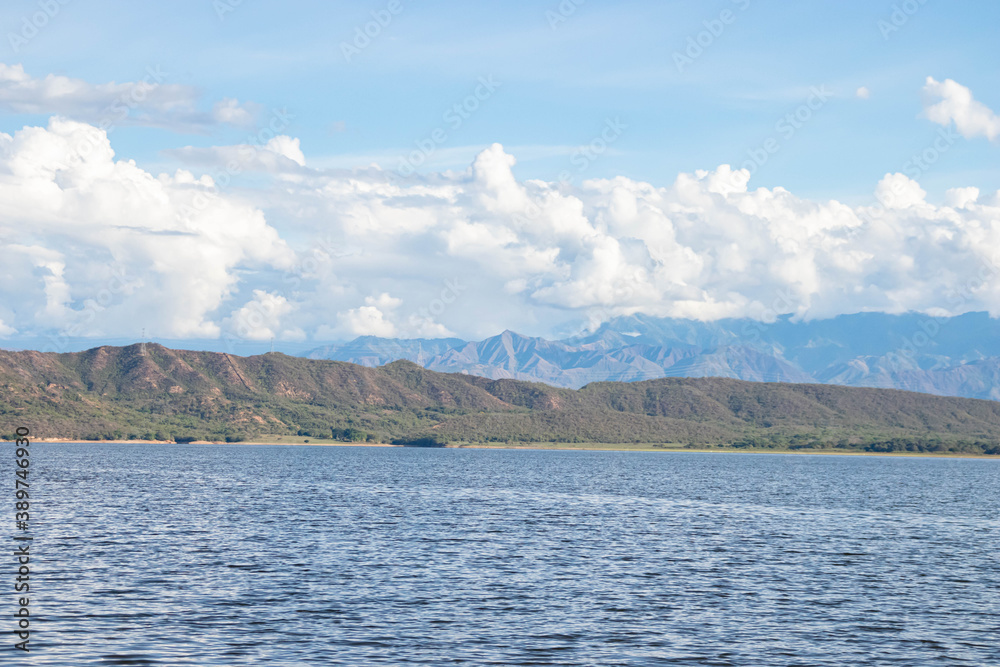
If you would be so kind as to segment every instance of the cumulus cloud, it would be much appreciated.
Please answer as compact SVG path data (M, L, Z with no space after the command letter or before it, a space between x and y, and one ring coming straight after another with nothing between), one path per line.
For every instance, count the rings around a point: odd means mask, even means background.
M252 125L258 110L256 105L241 105L237 100L227 99L217 103L211 112L198 111L201 93L194 87L169 83L169 74L158 68L148 68L142 78L134 82L93 84L83 80L51 74L43 78L31 77L20 64L12 65L0 63L0 110L22 114L55 114L90 123L106 131L120 125L140 125L165 128L185 132L202 132L213 125L228 124L242 127Z
M125 335L144 325L165 337L219 336L217 311L238 288L240 270L284 269L294 264L294 255L256 207L218 194L211 179L180 171L173 175L152 176L131 162L116 161L105 131L83 123L53 117L46 128L28 127L12 135L0 134L0 238L13 271L3 285L4 299L32 329L59 330L75 335Z
M874 187L874 205L853 208L836 201L807 201L782 188L749 188L749 172L728 167L682 175L665 188L624 178L592 180L575 189L567 184L517 180L511 172L515 160L498 145L483 151L466 173L405 181L387 178L376 170L334 175L317 173L294 191L294 204L349 242L365 248L365 253L342 262L344 294L357 293L357 303L343 315L352 332L404 334L405 316L364 300L365 285L390 283L407 307L426 307L433 286L452 274L472 282L475 297L460 296L461 306L440 308L435 321L464 335L495 332L506 326L548 326L562 318L599 319L636 312L703 319L744 316L767 317L777 311L813 318L860 310L906 311L944 307L959 312L979 307L1000 312L990 284L966 289L976 272L993 264L990 250L1000 238L994 224L997 208L980 205L971 190L950 192L946 206L932 205L918 183L902 174L888 174Z
M988 107L974 98L970 89L950 79L938 83L933 77L928 77L924 89L924 115L931 121L944 126L954 123L957 130L967 139L982 136L992 140L1000 136L1000 117Z
M947 205L957 208L966 208L976 203L980 195L980 190L975 187L965 187L963 188L953 188L946 191L945 195Z
M26 128L13 136L0 135L0 240L7 249L0 320L18 329L74 327L83 334L126 335L142 324L161 337L236 335L247 339L286 338L339 339L362 335L414 337L485 336L509 328L542 335L635 312L706 320L745 316L769 319L782 312L809 319L859 311L1000 312L1000 197L983 197L975 188L952 188L941 205L930 202L920 184L902 174L888 174L873 186L870 206L804 199L783 188L753 188L747 171L726 166L680 174L673 183L657 185L621 177L570 183L516 179L515 158L497 144L485 149L465 171L401 179L376 167L332 172L307 166L297 139L271 139L257 152L273 162L275 179L219 188L213 178L184 171L156 177L114 157L105 133L85 124L55 119L45 128ZM210 162L236 146L203 156ZM83 156L75 146L92 146Z
M367 336L418 338L441 338L454 336L453 332L443 325L435 321L425 308L420 308L416 313L400 314L400 309L405 300L383 293L375 297L369 296L364 299L366 305L348 310L338 315L338 327L322 326L321 337Z
M923 203L927 193L921 188L917 182L900 173L886 175L879 183L876 189L876 196L883 205L892 209L904 209L913 207Z
M278 135L267 142L265 148L273 153L284 157L301 166L305 166L305 157L300 147L300 139L283 135Z
M305 332L298 327L282 328L281 321L296 309L296 305L289 302L284 296L260 290L253 290L253 299L234 312L226 321L228 332L239 339L262 341L276 338L282 340L302 340L306 338Z
M866 100L870 98L870 91L868 87L863 86L856 89L856 96L857 98Z
M402 302L398 299L393 299L387 293L376 299L371 297L366 298L367 305L348 310L340 316L340 322L343 329L352 336L363 336L367 335L385 337L394 337L397 333L397 328L390 320L386 312L395 309Z

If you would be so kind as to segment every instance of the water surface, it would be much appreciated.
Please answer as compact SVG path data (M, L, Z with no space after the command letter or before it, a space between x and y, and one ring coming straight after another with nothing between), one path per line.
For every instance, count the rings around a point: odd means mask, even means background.
M558 451L239 446L34 445L32 474L35 565L33 644L29 665L663 665L1000 665L1000 570L997 566L1000 461L967 459ZM13 477L7 445L2 452L5 479Z

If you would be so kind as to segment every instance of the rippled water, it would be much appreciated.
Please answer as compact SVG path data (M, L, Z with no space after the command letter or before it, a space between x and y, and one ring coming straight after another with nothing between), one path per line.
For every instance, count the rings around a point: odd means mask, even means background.
M996 665L1000 664L1000 568L997 563L1000 460L722 454L307 447L75 445L32 444L36 571L32 597L35 647L25 665L90 665ZM12 479L8 446L3 446L3 475ZM14 657L5 646L0 664ZM13 593L2 604L13 610Z

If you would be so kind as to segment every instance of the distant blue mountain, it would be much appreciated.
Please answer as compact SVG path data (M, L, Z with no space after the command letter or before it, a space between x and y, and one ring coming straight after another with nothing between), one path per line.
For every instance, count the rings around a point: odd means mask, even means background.
M377 366L402 358L436 371L469 373L495 379L512 378L574 388L596 381L633 381L673 376L688 377L721 376L755 381L821 383L902 389L944 395L1000 400L1000 322L985 313L970 313L951 318L935 318L920 314L861 313L799 323L785 316L769 324L747 319L731 319L708 322L637 315L613 319L591 333L556 341L524 336L508 331L475 343L459 339L409 340L363 337L343 345L330 345L310 351L305 356Z
M371 367L381 366L396 360L405 359L423 365L447 351L468 344L463 340L455 338L443 339L388 339L371 336L364 336L344 344L331 344L308 351L303 356L314 359L329 359L354 363Z

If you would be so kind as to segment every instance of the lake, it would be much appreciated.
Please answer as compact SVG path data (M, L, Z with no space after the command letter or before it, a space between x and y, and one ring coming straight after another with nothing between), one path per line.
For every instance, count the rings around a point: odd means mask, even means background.
M1000 460L690 453L253 446L208 446L32 444L32 653L21 665L681 665L1000 665L1000 523ZM3 445L5 485L13 477L12 446ZM3 634L12 644L13 616L4 612ZM14 609L15 596L4 581L6 609ZM13 492L4 505L12 523Z

